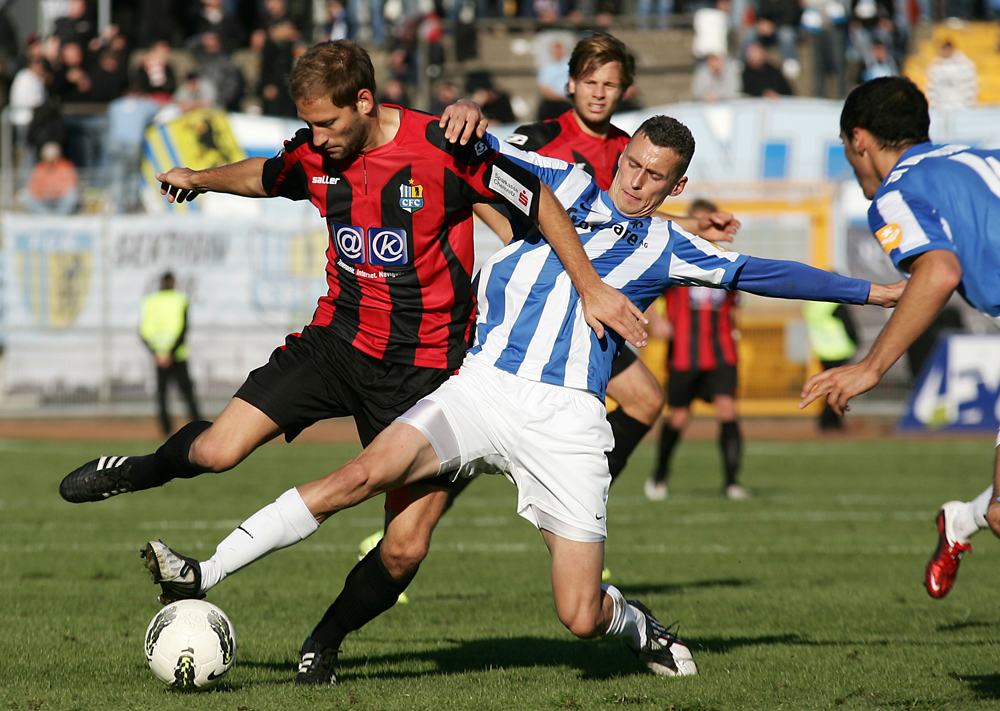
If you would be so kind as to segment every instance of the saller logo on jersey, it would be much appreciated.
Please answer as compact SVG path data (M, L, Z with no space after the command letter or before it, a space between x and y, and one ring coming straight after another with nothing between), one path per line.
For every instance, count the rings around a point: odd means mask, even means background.
M328 176L313 176L311 180L311 184L330 184L335 185L339 182L340 178L336 177Z
M400 199L399 203L401 208L411 213L421 209L424 205L424 201L422 196L423 190L423 186L413 184L413 180L409 180L408 184L400 185Z
M895 224L887 224L876 232L875 235L879 241L884 251L888 254L894 249L898 248L902 239L902 231L899 225Z
M492 170L488 187L501 196L506 198L516 207L527 216L530 216L530 205L534 194L515 179L500 168L494 165Z

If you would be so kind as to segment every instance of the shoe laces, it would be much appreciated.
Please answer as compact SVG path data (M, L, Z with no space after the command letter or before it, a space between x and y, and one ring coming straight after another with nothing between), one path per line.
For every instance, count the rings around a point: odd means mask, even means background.
M950 573L956 570L962 557L967 552L971 552L971 544L967 543L951 543L946 541L946 545L943 549L942 555L938 558L941 566L945 571Z

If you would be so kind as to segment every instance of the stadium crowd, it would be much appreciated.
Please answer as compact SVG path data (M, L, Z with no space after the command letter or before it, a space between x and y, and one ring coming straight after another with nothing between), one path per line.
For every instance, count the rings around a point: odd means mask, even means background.
M400 0L191 0L111 2L111 22L99 27L96 0L68 0L66 16L50 18L40 32L19 33L5 7L0 10L0 106L8 104L16 149L17 188L21 197L42 146L55 141L80 173L82 195L90 185L115 186L124 198L114 209L128 212L140 208L136 187L144 129L153 119L200 107L295 118L284 82L298 56L315 42L348 37L386 58L379 82L381 101L437 112L457 97L477 100L490 120L505 123L530 121L559 103L566 42L535 46L539 83L537 97L511 96L485 67L504 65L501 57L485 57L462 75L463 61L477 58L478 33L530 29L538 38L555 29L575 40L591 29L637 28L655 32L690 22L694 65L689 96L706 101L805 93L839 99L856 83L874 77L898 74L911 43L913 24L954 16L964 19L992 19L995 11L988 1L981 7L953 0L935 8L926 0L908 3L897 0L657 0ZM958 47L947 46L928 75L930 99L968 104L976 95L975 67ZM800 81L802 66L812 66L813 75ZM637 105L627 96L623 110ZM446 72L449 60L460 70Z

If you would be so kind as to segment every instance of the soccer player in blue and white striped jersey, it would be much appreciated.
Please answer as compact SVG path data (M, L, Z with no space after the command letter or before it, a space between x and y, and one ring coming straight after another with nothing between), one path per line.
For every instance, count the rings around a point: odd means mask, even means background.
M609 332L600 337L587 326L580 297L553 251L535 234L519 234L487 263L480 276L477 340L458 373L390 425L358 457L326 477L289 491L241 525L252 537L238 531L222 542L213 558L200 564L156 543L162 585L170 585L169 571L199 565L200 594L232 572L275 550L293 544L316 529L302 520L286 520L288 511L306 509L318 521L381 492L449 471L462 476L484 461L518 486L518 513L538 528L552 556L552 585L558 617L576 637L618 636L657 674L674 676L698 673L689 649L639 602L627 600L614 586L601 584L610 476L606 455L613 441L604 406L604 390L621 337ZM776 297L894 305L898 289L835 275L797 263L754 258L723 250L653 215L665 199L682 193L695 142L688 129L674 119L659 115L642 124L619 159L619 169L609 191L601 191L586 173L563 162L522 152L487 136L482 139L547 182L576 225L585 252L603 281L616 287L642 309L672 284L716 286ZM493 190L515 197L525 188L513 176L495 170ZM327 653L307 639L310 656Z
M989 316L1000 317L1000 151L975 149L964 145L930 143L929 134L930 121L927 99L912 82L899 76L869 80L849 94L841 114L841 136L846 154L866 197L872 201L868 215L870 228L897 268L910 276L896 309L865 358L856 364L828 370L809 379L802 388L802 407L823 396L839 414L846 410L850 398L870 390L938 316L956 289L970 304ZM942 599L952 587L962 555L971 550L968 538L988 526L1000 536L1000 455L994 467L994 483L971 502L952 501L944 504L937 515L938 545L926 568L925 585L930 596Z

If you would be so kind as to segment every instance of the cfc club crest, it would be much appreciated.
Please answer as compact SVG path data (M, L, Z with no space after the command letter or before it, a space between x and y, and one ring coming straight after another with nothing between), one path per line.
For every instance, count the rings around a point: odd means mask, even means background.
M415 184L410 179L407 184L400 185L400 207L408 212L412 213L422 208L424 204L423 195L423 186Z

